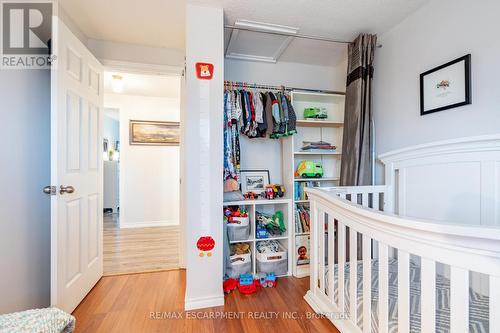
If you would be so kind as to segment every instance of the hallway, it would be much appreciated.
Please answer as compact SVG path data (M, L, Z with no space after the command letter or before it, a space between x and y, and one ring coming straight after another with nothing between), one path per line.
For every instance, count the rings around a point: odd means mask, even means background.
M179 267L179 227L175 226L140 228L119 228L119 214L105 214L103 222L104 226L104 231L103 240L104 246L103 250L104 254L104 275L111 275L127 273L147 272L170 269L175 269Z

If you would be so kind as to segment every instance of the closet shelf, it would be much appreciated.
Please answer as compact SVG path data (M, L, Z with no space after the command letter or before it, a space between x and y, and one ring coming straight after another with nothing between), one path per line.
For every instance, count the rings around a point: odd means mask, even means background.
M309 235L310 235L310 232L304 232L300 233L295 233L296 236Z
M298 203L309 203L309 200L296 200L293 202Z
M233 201L229 201L223 202L223 206L230 206L249 205L263 205L284 204L288 204L290 201L290 199L274 199L270 200L264 199L260 199L256 200L249 200Z
M339 128L344 126L344 122L338 122L326 120L319 120L310 119L306 120L297 120L296 123L297 126L308 127L328 127Z
M277 237L260 238L256 238L255 240L256 242L270 240L285 240L289 238L288 236L275 236Z
M341 155L341 152L333 151L301 151L297 152L294 152L294 155Z
M341 179L338 177L323 177L321 178L295 178L294 181L299 182L317 181L337 181Z

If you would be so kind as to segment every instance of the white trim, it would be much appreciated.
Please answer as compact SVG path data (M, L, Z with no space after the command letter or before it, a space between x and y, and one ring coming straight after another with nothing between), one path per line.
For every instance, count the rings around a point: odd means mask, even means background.
M184 310L187 311L191 310L207 308L220 306L224 306L224 295L217 295L215 296L211 296L195 298L190 299L186 298L185 301Z
M123 72L139 74L156 75L183 76L183 66L175 66L163 65L140 63L114 60L106 59L100 59L106 71Z
M399 161L409 159L419 158L425 156L431 156L446 153L446 154L500 150L500 134L470 137L447 140L417 145L392 151L379 155L379 160L385 165Z
M158 221L150 221L128 222L120 222L118 226L122 229L127 228L140 228L151 227L172 226L179 226L179 221L171 220L162 220Z

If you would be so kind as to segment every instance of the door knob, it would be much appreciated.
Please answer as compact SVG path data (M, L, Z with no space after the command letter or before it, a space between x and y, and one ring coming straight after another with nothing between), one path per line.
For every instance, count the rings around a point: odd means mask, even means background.
M56 195L56 186L45 186L43 189L43 193L47 194L48 195Z
M73 186L65 186L61 185L60 188L59 192L61 195L65 193L66 193L70 194L74 192L75 190Z

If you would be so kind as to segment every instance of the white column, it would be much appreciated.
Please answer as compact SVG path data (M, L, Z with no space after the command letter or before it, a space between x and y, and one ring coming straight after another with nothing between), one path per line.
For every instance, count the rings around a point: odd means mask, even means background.
M222 288L223 266L223 230L222 219L223 185L222 181L223 159L223 87L224 67L223 40L224 36L223 25L223 9L206 7L188 4L186 10L186 105L183 116L184 162L185 169L182 185L184 216L186 223L185 235L186 285L185 310L224 305L224 298ZM195 66L198 62L214 64L213 80L201 80L197 78ZM198 238L209 235L216 242L210 256L206 252L202 257L197 247Z

